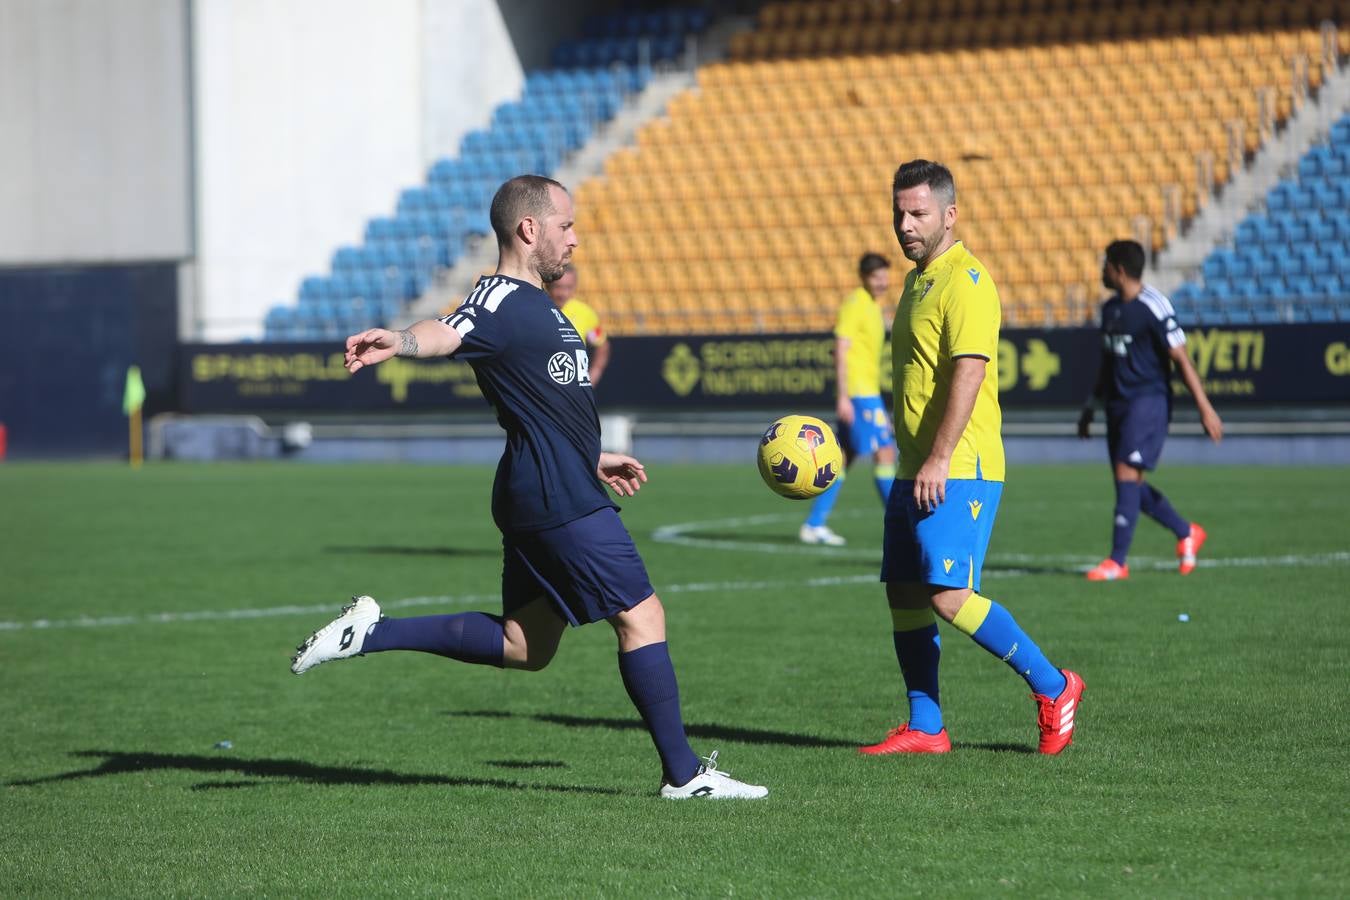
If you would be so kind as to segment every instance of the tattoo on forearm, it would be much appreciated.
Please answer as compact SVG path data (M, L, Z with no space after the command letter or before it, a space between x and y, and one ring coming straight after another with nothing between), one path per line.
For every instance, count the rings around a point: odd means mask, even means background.
M399 332L400 339L400 346L397 352L397 356L402 357L416 357L418 353L418 342L415 335L409 330L404 330Z

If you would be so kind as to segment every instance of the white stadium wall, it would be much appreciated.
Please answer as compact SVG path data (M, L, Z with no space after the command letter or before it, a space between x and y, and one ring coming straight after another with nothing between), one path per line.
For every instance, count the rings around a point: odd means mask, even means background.
M422 182L430 162L440 155L453 155L464 132L488 124L493 106L519 94L524 75L496 4L487 0L194 0L193 16L197 261L195 336L211 341L258 337L266 309L276 302L294 302L301 277L326 272L332 252L339 244L359 242L369 217L392 214L399 190Z
M187 26L187 8L183 0L0 0L0 266L179 260L192 254Z

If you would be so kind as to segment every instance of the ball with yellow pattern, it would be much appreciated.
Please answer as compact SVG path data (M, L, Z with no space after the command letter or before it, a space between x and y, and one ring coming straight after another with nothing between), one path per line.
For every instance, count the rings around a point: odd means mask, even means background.
M788 415L775 420L763 434L758 447L758 469L766 485L778 495L792 499L809 499L827 490L840 475L843 467L843 452L831 428L819 418L803 415Z

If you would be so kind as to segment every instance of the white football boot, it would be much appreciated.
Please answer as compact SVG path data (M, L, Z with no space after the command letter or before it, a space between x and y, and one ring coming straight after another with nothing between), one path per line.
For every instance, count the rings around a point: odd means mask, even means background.
M659 794L666 799L687 799L696 798L719 799L760 799L767 796L768 791L766 787L744 783L730 777L728 773L718 770L716 764L718 751L713 751L695 776L686 784L678 787L663 782Z
M369 628L382 617L380 606L374 599L368 596L353 597L353 602L344 607L340 616L312 635L301 644L292 658L291 671L298 675L319 664L333 660L349 658L360 654Z
M842 546L846 544L846 539L833 531L825 525L813 526L804 523L799 530L799 540L804 544L834 546Z

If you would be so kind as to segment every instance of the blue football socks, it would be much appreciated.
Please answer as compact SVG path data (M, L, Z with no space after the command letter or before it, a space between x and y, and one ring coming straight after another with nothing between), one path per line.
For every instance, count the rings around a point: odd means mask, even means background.
M812 527L824 526L836 502L844 480L842 471L832 485L813 500L808 517L805 524Z
M941 650L941 640L933 611L930 607L923 609L892 609L894 647L906 688L909 707L908 728L934 735L942 731L943 723L939 697L938 672Z
M1065 689L1066 680L1061 671L1051 664L1039 648L1024 632L1004 607L980 595L972 593L951 622L954 626L972 637L974 641L986 650L1004 661L1028 683L1034 693L1055 698Z
M700 762L687 740L681 713L677 681L666 641L644 646L618 656L619 669L628 695L644 721L662 762L665 780L675 786L684 785L698 773Z
M1191 527L1190 522L1178 514L1164 494L1146 482L1141 483L1140 504L1141 511L1172 531L1179 540L1189 536Z
M503 667L504 637L502 617L479 612L468 612L460 614L405 618L401 619L383 618L368 632L362 647L363 654L393 650L411 650L431 653L470 663Z
M894 481L896 470L896 465L877 464L874 469L875 482L883 507L886 506Z
M1114 512L1112 550L1109 557L1121 566L1125 565L1141 506L1141 483L1133 481L1116 481L1116 504Z

